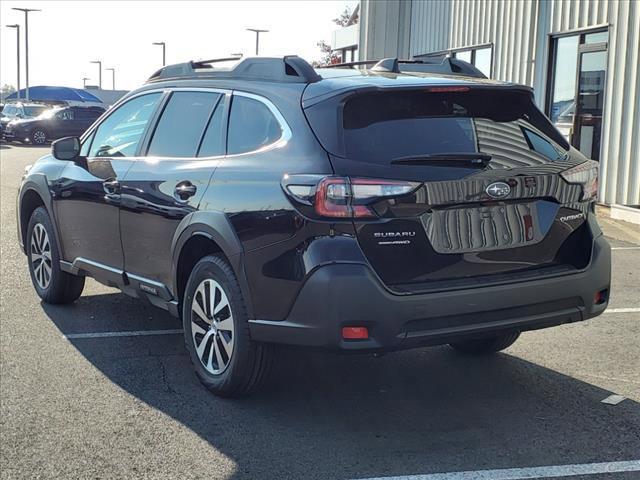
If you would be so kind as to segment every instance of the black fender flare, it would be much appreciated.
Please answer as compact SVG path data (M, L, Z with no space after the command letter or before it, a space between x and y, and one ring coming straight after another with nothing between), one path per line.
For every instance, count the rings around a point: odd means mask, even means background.
M64 259L63 250L58 229L58 225L53 206L53 194L50 190L47 177L44 173L37 173L29 175L21 186L18 196L17 203L17 223L20 246L25 254L27 253L26 238L25 239L27 225L22 225L22 209L24 197L28 192L33 191L42 199L44 206L52 221L54 228L54 233L58 250L59 258Z
M244 266L244 250L242 244L226 214L220 211L197 211L188 215L180 222L173 237L171 246L172 256L172 283L170 287L171 292L175 299L179 301L177 287L178 262L183 248L189 239L195 236L202 236L211 240L217 244L229 262L239 282L250 319L252 318L253 310L249 287Z

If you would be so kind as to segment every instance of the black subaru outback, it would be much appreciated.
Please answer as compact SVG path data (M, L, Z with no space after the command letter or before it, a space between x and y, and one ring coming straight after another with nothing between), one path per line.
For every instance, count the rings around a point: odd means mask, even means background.
M19 238L27 255L33 286L46 303L70 303L81 295L86 275L182 317L186 345L199 378L214 394L236 396L255 388L267 375L277 343L354 352L378 352L445 343L462 352L477 354L496 352L511 345L521 332L589 319L602 313L607 306L610 283L610 249L595 220L598 166L573 149L535 105L529 87L486 80L468 64L452 59L435 64L384 59L370 69L340 68L315 69L298 57L247 58L226 69L214 60L173 65L156 72L143 87L130 93L78 138L63 138L25 174L18 196Z

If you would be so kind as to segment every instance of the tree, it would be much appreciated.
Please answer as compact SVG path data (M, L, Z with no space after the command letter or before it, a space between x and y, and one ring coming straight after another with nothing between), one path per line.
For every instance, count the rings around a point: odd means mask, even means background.
M343 27L348 26L353 12L352 12L351 8L347 6L339 16L339 17L333 19L332 21L336 24ZM357 14L351 23L353 24L358 23L359 18Z
M318 67L323 65L334 64L342 62L342 57L340 52L332 51L330 44L323 40L316 42L322 53L321 61L316 61L311 64L315 67ZM332 19L332 22L343 27L348 26L352 15L352 11L350 7L347 6L337 18ZM358 23L358 16L356 15L352 22L352 24Z
M0 96L2 100L4 100L10 95L16 91L16 89L13 85L5 84L0 88Z
M340 52L336 51L333 51L330 44L323 40L317 42L317 46L321 49L322 55L320 61L316 61L312 62L312 66L319 67L324 65L340 63L342 61Z

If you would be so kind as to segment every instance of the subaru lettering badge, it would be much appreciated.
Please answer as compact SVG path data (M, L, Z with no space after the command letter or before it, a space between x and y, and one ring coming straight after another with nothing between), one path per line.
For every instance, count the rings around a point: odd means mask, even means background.
M487 187L485 191L490 197L497 199L503 198L509 195L511 191L511 187L507 183L503 182L494 182Z

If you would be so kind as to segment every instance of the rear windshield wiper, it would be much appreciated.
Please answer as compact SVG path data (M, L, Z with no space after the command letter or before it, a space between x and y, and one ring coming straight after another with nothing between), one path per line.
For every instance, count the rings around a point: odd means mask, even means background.
M398 157L393 160L389 163L399 165L441 165L467 167L485 167L492 159L491 155L480 153L463 153L454 152L450 153L444 153L417 155Z

